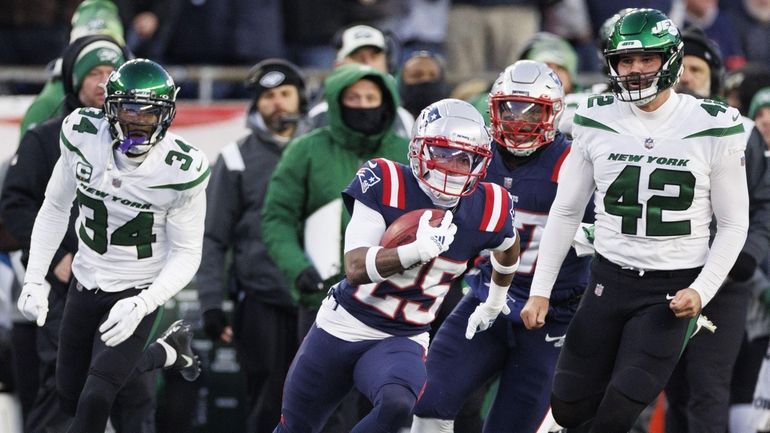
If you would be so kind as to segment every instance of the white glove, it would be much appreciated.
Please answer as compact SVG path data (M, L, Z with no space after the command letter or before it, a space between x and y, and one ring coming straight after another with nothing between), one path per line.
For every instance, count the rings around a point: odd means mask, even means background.
M472 339L476 332L480 332L489 328L501 312L505 315L510 314L510 309L505 302L499 307L494 306L484 301L483 303L479 304L469 318L465 335L466 339Z
M32 283L28 282L24 284L22 291L17 302L17 307L25 318L36 323L40 327L44 326L47 317L48 309L48 297L51 287L49 283L45 281L42 284L38 283Z
M144 300L138 296L134 296L128 298L122 299L116 302L111 309L106 320L102 324L98 329L102 334L101 339L107 346L112 347L116 346L124 341L133 334L138 325L147 313L148 309Z
M420 218L415 241L409 244L399 247L398 252L399 258L404 268L408 268L417 263L425 263L436 257L443 252L447 251L454 240L454 236L457 230L457 226L452 223L453 215L451 211L447 210L439 226L434 228L430 223L432 211L425 211Z

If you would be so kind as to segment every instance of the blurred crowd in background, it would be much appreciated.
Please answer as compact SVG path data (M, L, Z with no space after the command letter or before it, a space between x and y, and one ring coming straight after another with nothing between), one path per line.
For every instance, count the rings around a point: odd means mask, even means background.
M719 45L727 73L750 66L770 68L770 3L766 0L650 0L646 1L572 0L263 0L116 0L127 46L138 57L152 58L166 65L250 65L267 58L284 58L305 69L329 70L333 67L341 40L341 30L353 24L368 24L383 31L389 71L395 74L412 52L426 50L446 58L446 75L452 85L479 78L486 72L491 77L518 58L525 43L538 32L544 31L563 37L574 51L574 58L566 61L569 71L573 74L599 73L602 65L596 49L601 25L622 7L650 7L666 12L681 28L697 24ZM80 0L0 0L0 65L45 65L61 53L68 41L71 16ZM242 97L242 86L219 90L216 96L223 98ZM13 93L29 89L10 88L5 92Z

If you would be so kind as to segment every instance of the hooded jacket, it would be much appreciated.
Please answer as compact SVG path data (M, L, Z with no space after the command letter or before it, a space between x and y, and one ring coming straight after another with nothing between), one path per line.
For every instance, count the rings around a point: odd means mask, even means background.
M341 200L341 192L354 178L359 167L369 159L380 157L403 163L407 163L408 141L392 132L392 119L385 125L384 132L368 135L350 129L342 120L340 101L343 90L363 78L367 78L377 83L383 92L383 103L391 104L393 114L400 103L394 79L370 67L351 63L335 69L325 81L325 99L329 106L329 125L302 136L290 143L272 176L265 199L262 218L263 239L273 260L286 276L292 290L292 295L305 306L317 307L326 293L300 294L295 285L296 278L303 270L312 265L305 252L303 241L305 220L320 208L337 199ZM329 228L339 230L342 238L350 216L343 212L339 226ZM339 274L329 278L326 283L337 283L345 271L341 269ZM342 242L338 249L342 264L343 247Z
M260 302L288 308L295 307L295 301L291 296L284 276L269 257L262 239L261 223L263 202L269 180L282 154L286 143L281 143L257 121L256 109L252 105L247 122L252 132L248 136L224 146L213 168L207 191L207 214L203 245L203 259L196 277L196 284L203 312L213 309L221 309L225 292L224 269L229 276L227 285L233 299L239 299L242 294L257 296ZM298 124L295 137L310 129L304 118ZM226 254L231 247L233 252L231 269L226 268Z
M9 232L21 243L24 263L28 257L32 229L38 212L44 200L46 187L55 165L60 156L59 135L64 117L74 110L83 106L76 95L71 80L63 80L64 95L58 100L57 110L61 112L27 131L24 135L7 173L0 199L0 212ZM98 40L115 41L108 36L100 35L81 37L69 45L62 55L62 77L71 77L75 61L80 52L89 44ZM70 223L66 234L52 261L51 270L68 253L76 253L78 244L75 228L75 221L78 215L78 207L74 205L70 218ZM53 287L61 287L61 283L57 284L51 271L47 279L53 283Z

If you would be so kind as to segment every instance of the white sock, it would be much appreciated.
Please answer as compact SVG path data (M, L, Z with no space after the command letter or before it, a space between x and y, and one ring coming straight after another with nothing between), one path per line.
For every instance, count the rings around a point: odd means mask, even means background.
M166 360L163 367L168 367L172 366L175 362L177 358L177 353L169 344L159 338L157 341L165 350L166 354Z

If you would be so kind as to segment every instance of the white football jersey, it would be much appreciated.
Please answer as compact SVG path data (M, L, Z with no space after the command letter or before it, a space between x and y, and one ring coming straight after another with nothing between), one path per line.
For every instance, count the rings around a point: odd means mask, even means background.
M73 274L87 288L97 287L108 292L150 285L166 263L170 247L167 235L167 217L182 208L194 197L205 192L210 172L209 164L204 153L170 132L150 149L145 160L137 167L129 171L122 171L116 168L108 122L100 109L83 108L69 115L63 122L60 138L62 156L60 162L74 180L79 211L76 228L79 239L79 248L73 263Z
M746 144L739 111L721 103L673 93L670 100L654 113L645 113L609 94L592 96L575 112L572 149L592 164L594 170L596 214L595 245L597 252L618 265L648 270L693 268L704 265L708 253L709 233L712 211L710 178L718 163L726 158L741 158Z

